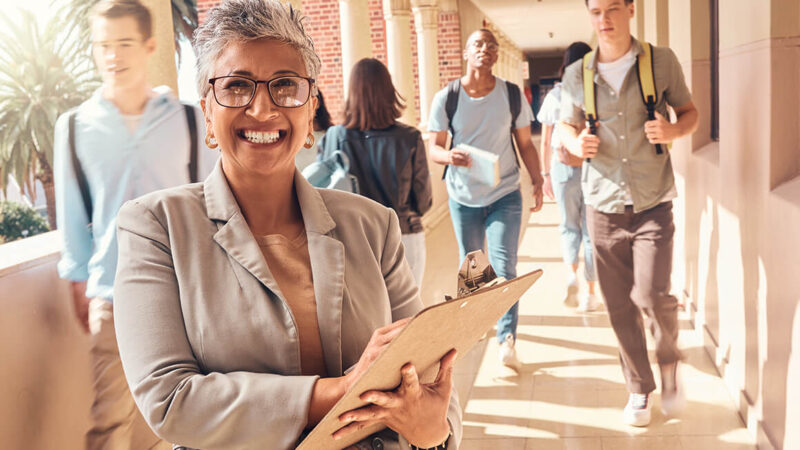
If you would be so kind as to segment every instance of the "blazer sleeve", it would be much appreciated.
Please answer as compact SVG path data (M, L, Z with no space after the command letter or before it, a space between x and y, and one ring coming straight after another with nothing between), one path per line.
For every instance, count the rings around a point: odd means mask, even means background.
M121 209L118 218L119 260L115 285L115 323L120 355L127 380L136 403L147 422L158 436L169 442L195 448L259 448L259 443L269 442L273 448L293 448L306 425L311 396L317 376L286 376L249 372L203 373L187 338L168 229L157 218L153 211L136 202L128 202Z
M384 248L381 257L381 265L392 308L392 321L412 316L420 310L422 304L417 287L410 269L404 255L404 249L401 243L401 235L398 218L392 209L387 208L387 213L390 217ZM462 415L456 390L453 386L447 415L447 419L451 427L452 435L447 448L452 450L459 447L462 435ZM411 449L409 444L401 435L400 444L403 449Z
M416 143L412 155L412 166L413 170L412 183L412 192L414 200L412 204L416 206L416 211L419 215L423 215L432 207L432 193L431 178L426 153L425 145L420 134L416 133Z

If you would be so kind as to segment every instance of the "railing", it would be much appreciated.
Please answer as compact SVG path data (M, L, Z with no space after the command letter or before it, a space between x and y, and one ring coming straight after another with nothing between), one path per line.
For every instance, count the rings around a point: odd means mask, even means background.
M68 285L57 277L56 264L60 248L58 232L52 232L22 240L0 245L0 343L0 444L5 449L70 449L83 447L83 437L88 426L91 391L88 337L82 333L72 313Z

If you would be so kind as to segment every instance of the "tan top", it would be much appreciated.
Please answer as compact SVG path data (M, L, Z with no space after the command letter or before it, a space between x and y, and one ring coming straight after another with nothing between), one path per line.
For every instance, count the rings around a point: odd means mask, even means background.
M309 252L307 236L304 229L299 235L291 240L280 234L255 237L269 268L295 320L300 344L301 370L302 375L312 375L327 376L322 348Z
M629 194L636 212L647 210L672 197L668 195L674 188L674 179L669 150L659 156L645 136L644 125L647 120L647 110L642 100L635 63L629 70L618 93L597 71L596 52L591 62L595 70L595 84L599 124L597 133L600 143L597 155L591 159L591 163L583 164L582 175L582 189L586 204L603 213L623 213ZM656 110L668 118L667 106L682 107L689 103L692 98L685 82L681 66L671 49L653 46L654 81L658 95ZM585 122L582 61L577 61L565 70L562 85L560 120L579 127ZM640 42L633 38L632 43L633 53L638 56L643 50Z

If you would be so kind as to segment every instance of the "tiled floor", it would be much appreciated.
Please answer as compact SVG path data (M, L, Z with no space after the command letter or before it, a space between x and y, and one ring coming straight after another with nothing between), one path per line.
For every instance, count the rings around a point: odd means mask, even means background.
M561 262L557 224L558 215L555 203L546 203L542 212L531 215L524 234L519 255L518 274L541 268L546 273L521 300L517 350L524 367L519 374L501 366L497 359L497 343L493 337L480 343L457 364L455 380L464 412L464 436L462 448L466 450L499 449L605 449L755 449L751 438L736 412L729 394L687 321L682 319L681 345L688 357L682 367L689 403L686 411L680 418L667 420L660 412L658 395L653 396L653 420L648 428L628 427L621 422L621 411L628 397L618 361L616 339L604 312L581 314L563 304L563 282L567 270ZM445 219L428 237L428 261L423 296L428 302L454 291L457 251L449 219Z

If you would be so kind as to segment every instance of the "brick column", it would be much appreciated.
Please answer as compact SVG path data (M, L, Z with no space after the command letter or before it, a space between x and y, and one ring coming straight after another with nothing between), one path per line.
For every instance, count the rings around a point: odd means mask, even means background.
M149 63L148 72L148 80L152 86L167 85L172 89L176 96L178 95L177 82L177 69L175 59L174 36L172 20L172 8L170 0L143 0L142 4L148 8L153 20L153 35L156 41L156 50Z
M413 126L417 125L416 111L414 105L415 96L411 42L411 13L409 0L383 0L384 16L386 24L387 66L392 78L394 85L406 101L407 106L399 120L406 124Z
M438 17L439 13L436 0L412 0L412 6L417 36L420 105L420 128L424 129L427 125L429 111L433 98L439 87L438 44L437 40L438 26Z
M437 39L438 41L438 58L440 89L452 80L462 76L463 51L461 40L460 19L456 0L439 0L438 3L440 11L438 21Z
M341 33L341 55L344 96L346 100L349 83L349 75L355 63L364 58L372 57L371 40L366 38L370 33L369 0L339 0L339 10Z

